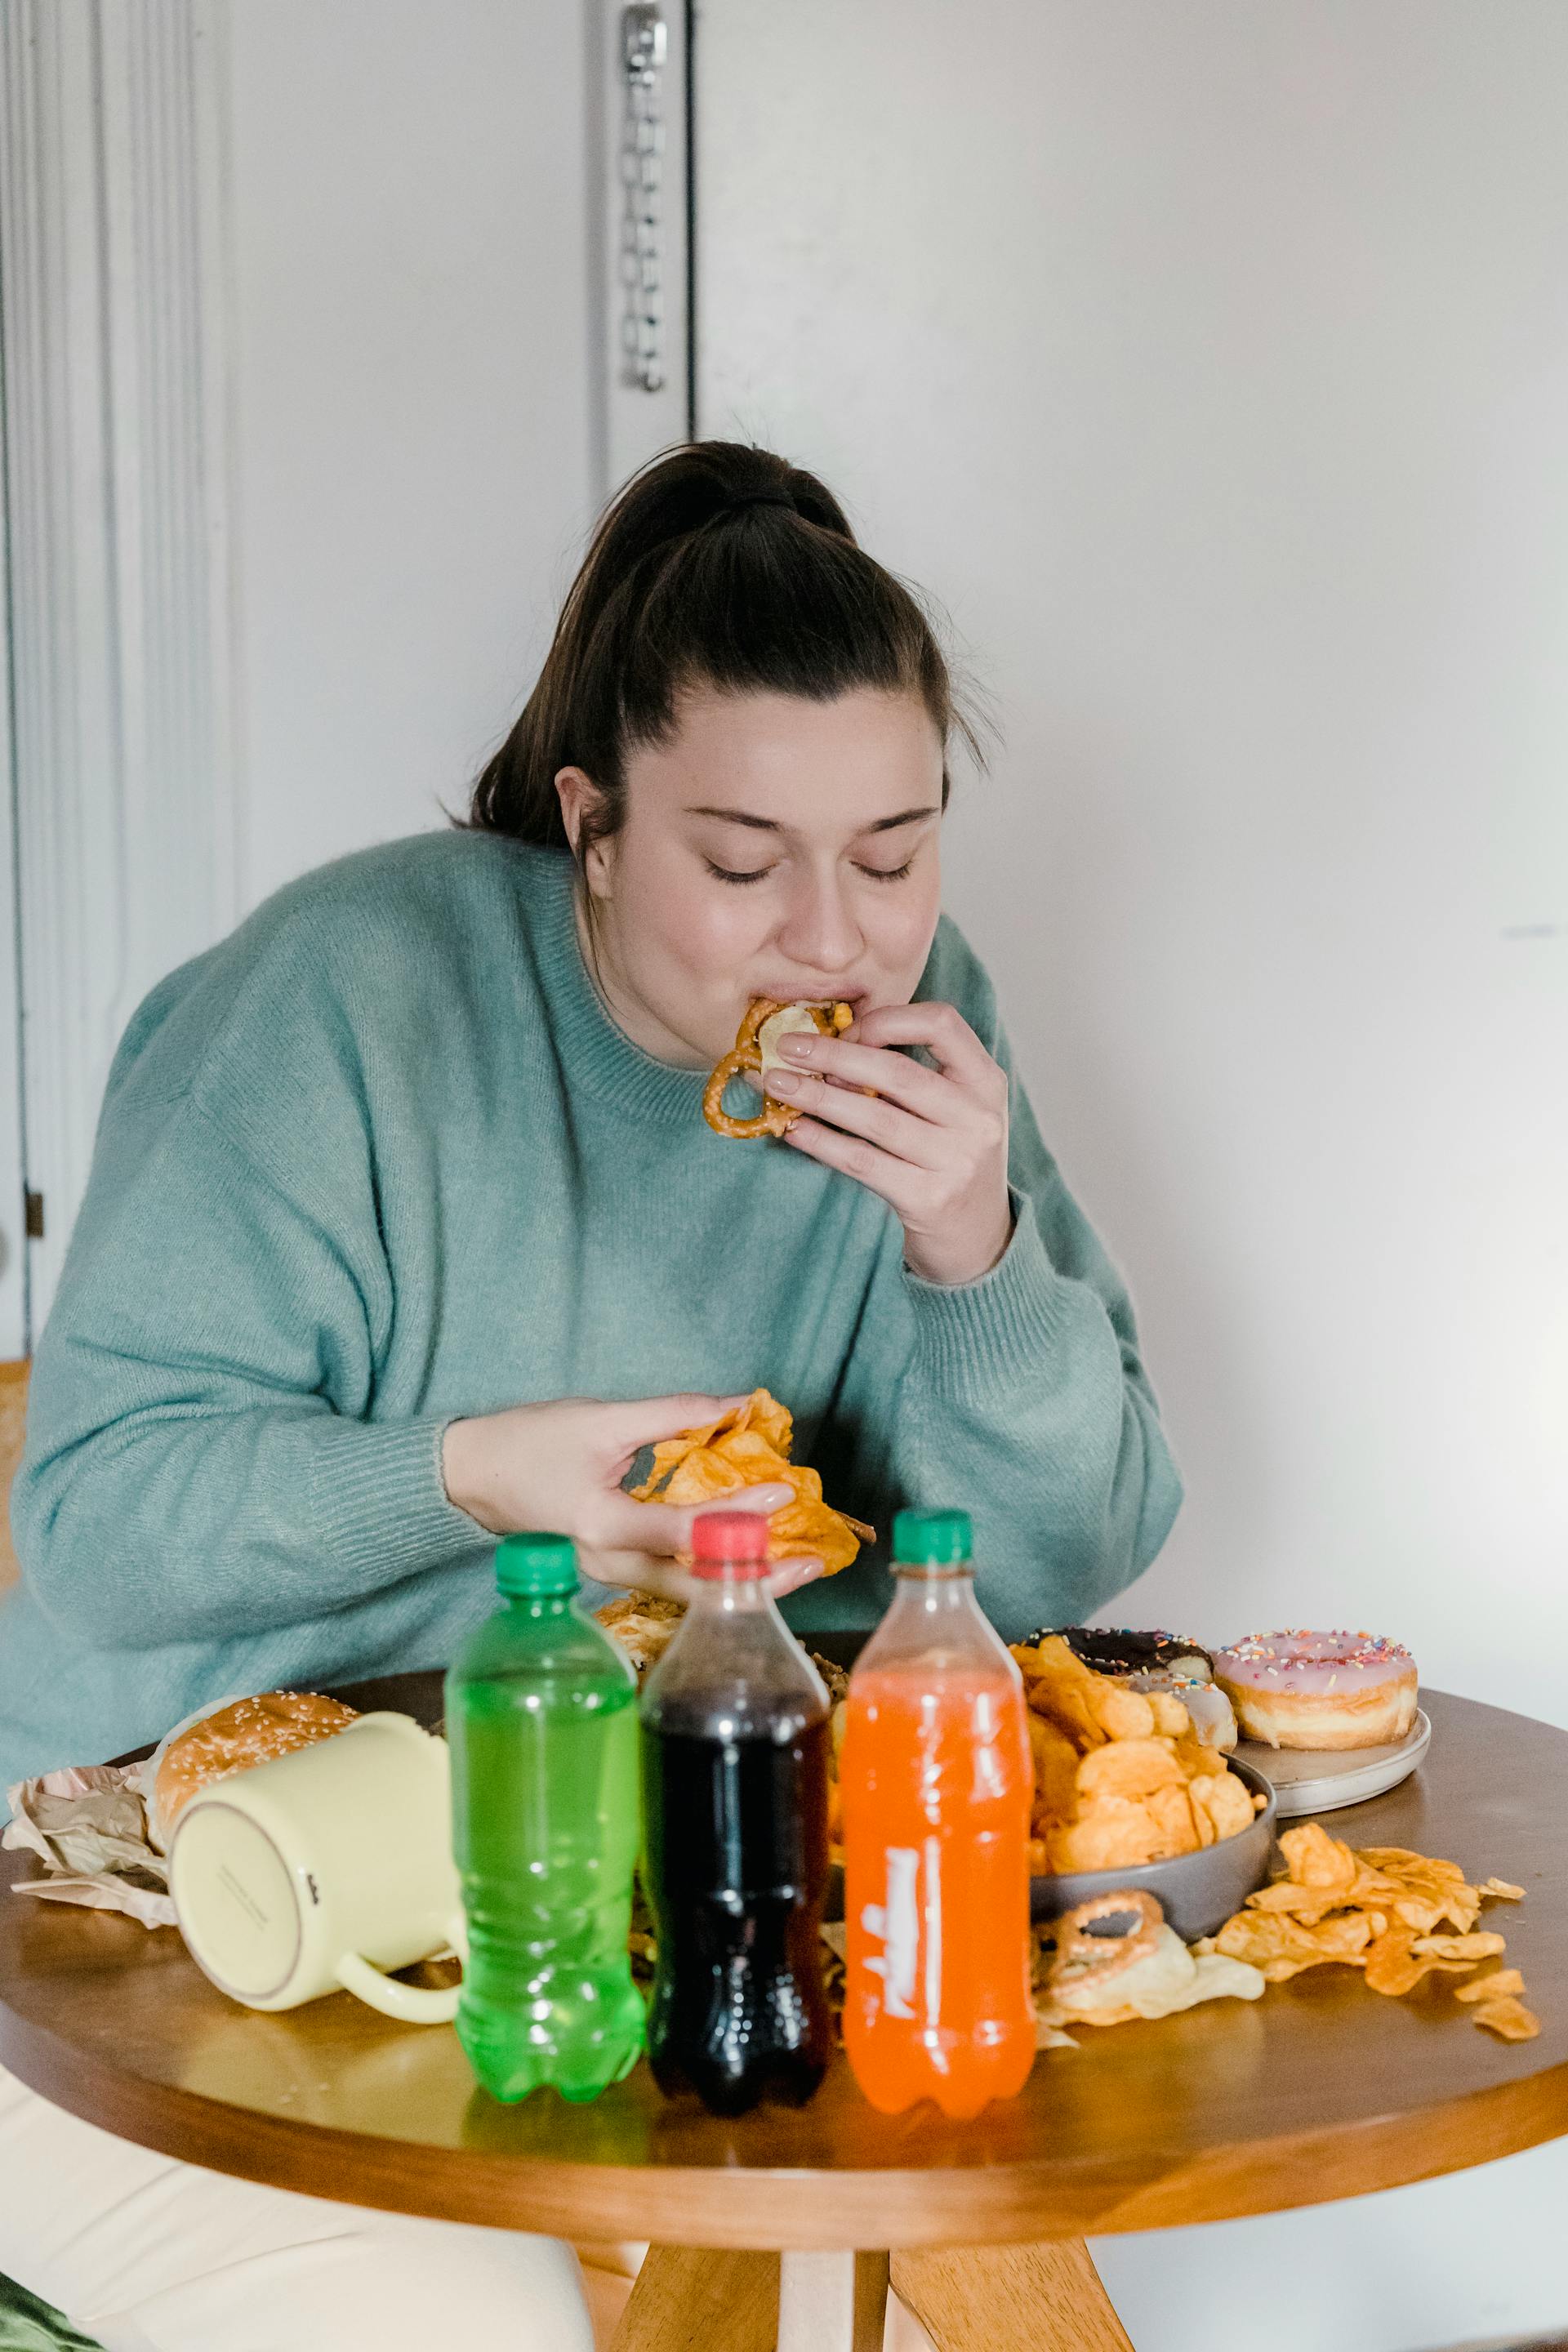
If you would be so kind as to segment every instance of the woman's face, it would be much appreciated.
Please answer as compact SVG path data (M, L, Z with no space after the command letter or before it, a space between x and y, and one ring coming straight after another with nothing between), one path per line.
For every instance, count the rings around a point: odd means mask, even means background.
M858 688L826 703L776 694L726 695L705 688L682 698L676 732L665 746L634 750L628 757L626 824L587 853L593 964L619 1025L658 1058L707 1067L729 1049L750 1000L848 1000L859 1010L909 1002L925 964L939 913L942 743L920 698ZM556 780L571 839L595 790L582 770L565 769Z

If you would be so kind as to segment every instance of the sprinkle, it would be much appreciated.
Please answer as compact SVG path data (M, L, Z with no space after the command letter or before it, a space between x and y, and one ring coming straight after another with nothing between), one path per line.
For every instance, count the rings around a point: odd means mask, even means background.
M1319 1632L1298 1627L1249 1636L1218 1652L1218 1656L1240 1664L1258 1666L1273 1675L1302 1664L1330 1664L1351 1672L1412 1663L1410 1653L1401 1644L1362 1629L1353 1633L1343 1630Z

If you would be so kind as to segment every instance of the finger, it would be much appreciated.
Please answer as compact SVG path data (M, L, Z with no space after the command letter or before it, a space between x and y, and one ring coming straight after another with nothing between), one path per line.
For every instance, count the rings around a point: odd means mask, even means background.
M991 1076L1005 1076L970 1025L952 1005L935 1001L875 1007L855 1025L854 1036L867 1046L885 1049L917 1045L925 1047L947 1073L962 1082L984 1085Z
M851 1177L887 1201L901 1217L912 1214L919 1206L927 1172L878 1150L875 1146L808 1117L790 1127L783 1139L788 1146Z
M747 1401L745 1394L725 1398L698 1393L686 1393L605 1404L603 1409L607 1444L631 1451L713 1423L738 1410Z
M690 1600L696 1583L690 1570L670 1559L658 1559L634 1549L607 1549L580 1544L577 1554L580 1574L595 1583L647 1594L685 1603Z
M743 1510L769 1515L795 1498L795 1489L783 1482L740 1487L702 1504L690 1507L689 1517L694 1520L716 1511Z
M676 1561L632 1549L610 1549L581 1545L578 1549L578 1566L584 1578L601 1585L651 1594L686 1603L689 1601L699 1580L690 1569ZM816 1580L824 1572L820 1558L791 1558L775 1564L764 1580L771 1598L777 1600Z
M637 1501L618 1492L600 1497L584 1521L584 1539L597 1549L633 1549L665 1558L689 1549L693 1519L714 1508L750 1510L764 1514L779 1508L793 1499L794 1488L778 1483L741 1488L701 1506L688 1507Z
M907 1163L929 1170L947 1165L952 1155L956 1122L938 1124L883 1099L873 1099L857 1091L828 1085L824 1079L804 1071L783 1074L770 1082L786 1101L821 1120L862 1138ZM962 1109L973 1118L973 1108L961 1096L957 1097ZM937 1081L951 1096L957 1093L948 1081Z
M937 1123L956 1117L962 1104L954 1099L954 1079L885 1048L823 1036L792 1035L780 1040L781 1055L785 1047L795 1048L778 1067L769 1068L768 1091L792 1102L797 1097L786 1087L789 1071L807 1071L832 1078L841 1087L871 1088L875 1093Z
M776 1600L818 1579L823 1573L824 1564L819 1557L792 1557L777 1563L764 1580L771 1598Z

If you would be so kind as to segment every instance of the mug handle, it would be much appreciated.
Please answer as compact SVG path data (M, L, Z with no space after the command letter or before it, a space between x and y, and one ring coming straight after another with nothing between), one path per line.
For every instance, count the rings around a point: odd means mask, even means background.
M355 1953L343 1954L335 1971L338 1983L374 2010L399 2021L431 2024L450 2022L456 2016L461 1986L440 1989L414 1987L395 1980ZM466 1921L460 1913L447 1923L447 1937L453 1949L467 1961Z

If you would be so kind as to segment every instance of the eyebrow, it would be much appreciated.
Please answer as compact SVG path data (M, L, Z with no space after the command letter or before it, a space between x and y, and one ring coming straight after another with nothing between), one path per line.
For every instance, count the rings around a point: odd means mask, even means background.
M780 823L748 812L704 805L688 807L685 813L746 826L757 830L778 834L787 829ZM858 830L875 834L882 834L927 818L942 815L941 806L931 804L913 808L873 823Z

